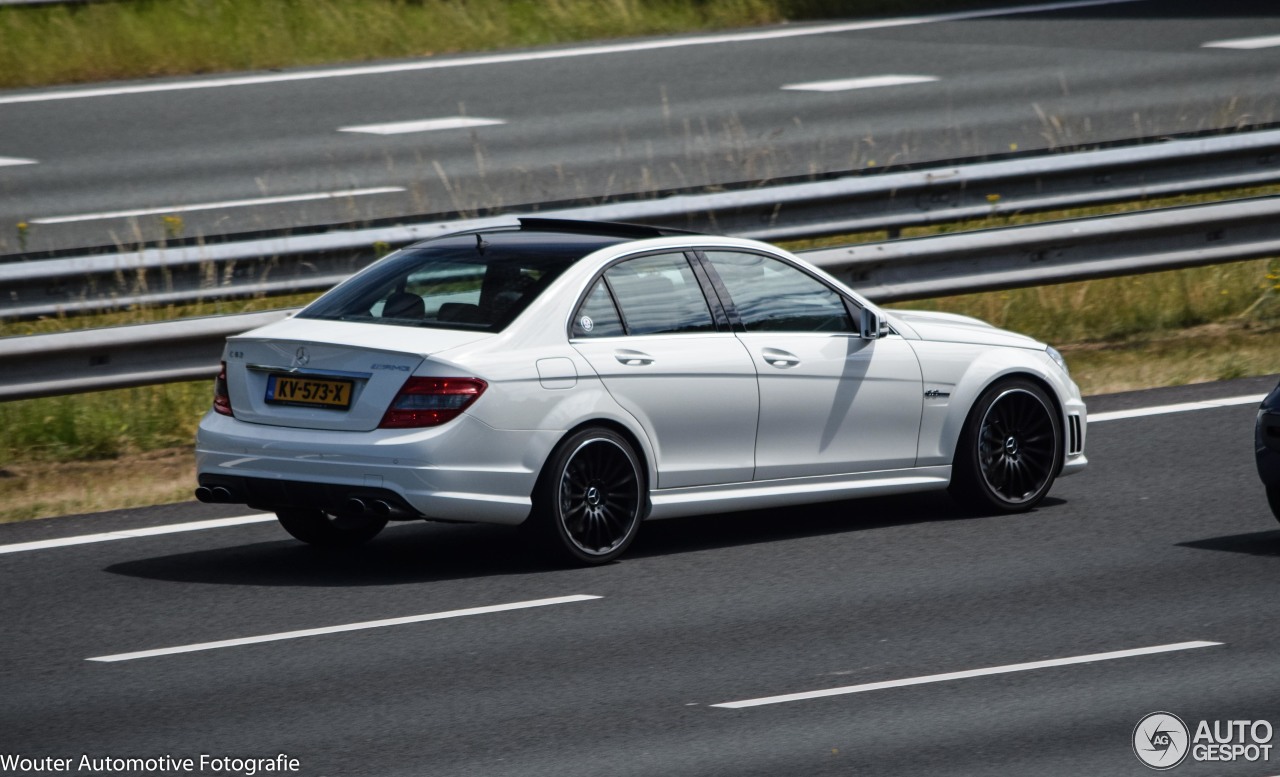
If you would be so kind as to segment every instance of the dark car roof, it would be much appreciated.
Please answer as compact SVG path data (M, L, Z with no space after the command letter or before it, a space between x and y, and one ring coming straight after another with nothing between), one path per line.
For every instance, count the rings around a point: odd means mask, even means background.
M490 248L507 257L514 257L525 253L541 255L550 258L580 258L597 250L636 239L635 237L612 234L592 234L581 232L515 229L503 229L493 231L473 232L442 236L413 245L410 249L453 250L460 249L477 250L482 253Z

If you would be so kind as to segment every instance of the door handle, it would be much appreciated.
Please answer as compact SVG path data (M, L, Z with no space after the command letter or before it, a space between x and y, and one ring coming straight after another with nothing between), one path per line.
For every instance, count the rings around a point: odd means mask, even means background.
M762 352L762 356L767 363L773 366L781 368L787 368L795 366L800 363L800 359L795 355L783 350L771 348L765 348Z
M654 363L654 358L645 353L638 351L626 349L622 349L615 352L615 359L620 363L627 366L645 366Z

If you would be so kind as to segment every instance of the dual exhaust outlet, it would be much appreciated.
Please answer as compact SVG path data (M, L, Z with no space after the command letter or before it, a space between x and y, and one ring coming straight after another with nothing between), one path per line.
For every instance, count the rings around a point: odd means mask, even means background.
M339 514L351 516L371 516L389 519L412 517L406 514L404 510L393 505L383 500L367 500L355 497L346 499Z
M207 503L231 503L235 501L232 494L227 488L220 486L209 487L201 486L194 491L196 497L200 502Z
M340 515L356 517L360 516L379 517L389 519L402 519L418 517L401 508L381 499L364 499L356 497L350 497L343 503L341 508L335 512ZM238 503L242 501L236 498L228 488L221 486L201 486L194 490L196 498L202 503Z

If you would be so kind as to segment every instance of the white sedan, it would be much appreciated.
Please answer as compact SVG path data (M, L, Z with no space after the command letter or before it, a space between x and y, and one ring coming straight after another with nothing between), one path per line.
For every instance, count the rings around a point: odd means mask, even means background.
M967 317L881 309L838 281L783 250L761 242L613 224L524 219L509 228L455 234L416 244L370 265L289 319L228 339L212 406L197 434L198 499L272 510L290 535L317 546L346 546L369 540L391 520L422 519L516 525L572 563L601 564L622 554L648 519L947 488L965 507L987 512L1023 512L1040 503L1056 478L1084 468L1085 407L1061 357L1052 347Z

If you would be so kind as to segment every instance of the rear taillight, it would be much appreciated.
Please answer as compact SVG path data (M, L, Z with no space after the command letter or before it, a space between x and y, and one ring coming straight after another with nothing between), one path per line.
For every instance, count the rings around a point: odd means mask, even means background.
M380 428L407 428L435 426L448 422L460 414L483 393L487 386L486 382L477 378L444 378L410 377L404 385L379 424Z
M213 410L220 414L228 416L234 416L227 387L227 370L225 360L221 365L220 371L215 379L213 405Z

